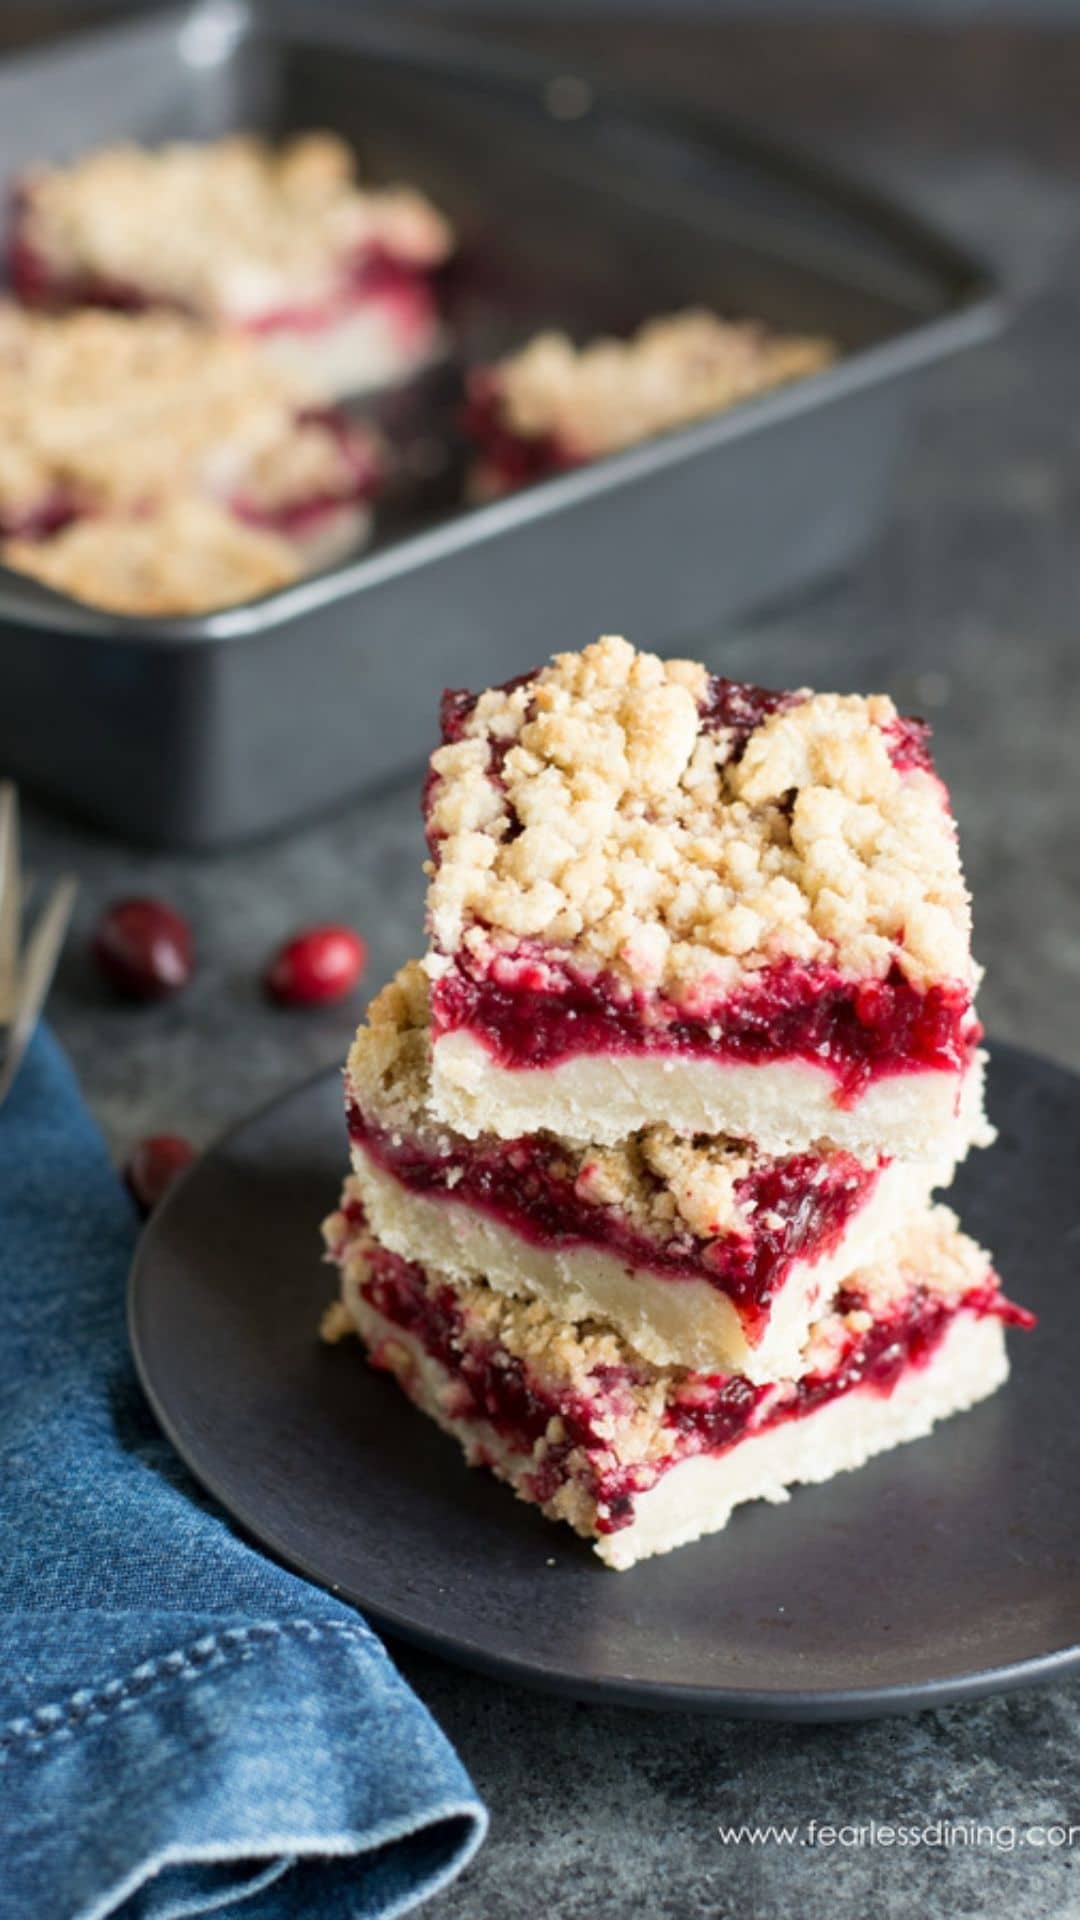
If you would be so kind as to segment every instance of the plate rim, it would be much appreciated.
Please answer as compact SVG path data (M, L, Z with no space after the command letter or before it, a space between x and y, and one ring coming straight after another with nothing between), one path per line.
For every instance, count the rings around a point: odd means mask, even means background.
M953 1675L877 1687L772 1689L703 1686L616 1675L591 1679L517 1656L493 1652L477 1642L419 1624L395 1608L374 1605L319 1573L306 1558L245 1512L244 1503L223 1490L214 1471L201 1464L177 1428L154 1383L140 1333L144 1271L163 1225L189 1184L196 1181L207 1161L276 1110L340 1075L340 1065L331 1062L271 1096L223 1130L175 1181L139 1236L126 1280L126 1321L129 1346L139 1384L164 1435L195 1480L243 1532L255 1551L266 1551L279 1563L358 1610L373 1629L466 1670L563 1698L658 1711L693 1711L730 1717L803 1724L877 1718L908 1713L1047 1684L1080 1669L1080 1637L1065 1645L998 1666L973 1668ZM1080 1073L1047 1055L1006 1041L986 1042L991 1057L1013 1056L1075 1080L1080 1097Z

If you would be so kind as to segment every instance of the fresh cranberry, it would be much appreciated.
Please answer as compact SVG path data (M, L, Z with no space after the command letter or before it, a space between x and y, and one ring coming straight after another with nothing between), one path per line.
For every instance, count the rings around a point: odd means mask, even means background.
M366 947L361 937L350 928L340 925L324 925L303 930L283 945L270 964L264 977L266 989L273 999L284 1005L305 1006L336 1002L350 993L359 981L366 962Z
M149 898L132 898L113 902L101 916L93 937L92 948L98 967L113 987L126 998L152 1000L166 997L186 986L194 967L194 950L190 930L184 919L167 903Z
M136 1145L124 1169L125 1181L144 1218L155 1209L172 1183L195 1157L195 1149L184 1137L171 1134L147 1136Z

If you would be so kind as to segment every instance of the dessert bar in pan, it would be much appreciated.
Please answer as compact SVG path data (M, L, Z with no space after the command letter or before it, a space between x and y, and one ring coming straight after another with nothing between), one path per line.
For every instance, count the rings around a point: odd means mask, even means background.
M422 193L408 186L367 186L359 183L348 144L328 132L298 136L276 149L255 135L234 135L204 143L179 142L153 150L126 143L95 150L69 164L34 166L17 183L9 250L10 278L21 301L57 310L90 304L132 310L164 306L244 335L272 360L315 379L329 392L344 394L394 382L412 374L439 350L442 335L433 277L453 249L447 221Z

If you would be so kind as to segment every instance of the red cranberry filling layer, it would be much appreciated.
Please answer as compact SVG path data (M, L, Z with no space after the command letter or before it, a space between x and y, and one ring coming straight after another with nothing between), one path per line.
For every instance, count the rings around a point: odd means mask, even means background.
M1027 1330L1035 1324L1034 1316L1004 1298L993 1275L956 1301L919 1286L889 1314L874 1320L869 1328L851 1338L832 1369L804 1375L760 1424L760 1431L806 1414L856 1387L867 1387L887 1397L905 1372L927 1365L959 1310L983 1317L990 1315ZM698 1442L690 1451L720 1452L739 1437L760 1401L774 1389L751 1384L741 1377L690 1375L665 1415L667 1425ZM861 1309L866 1304L857 1290L843 1290L836 1296L835 1311L845 1313Z
M611 1468L603 1464L611 1444L597 1428L618 1416L618 1400L635 1378L631 1370L607 1366L594 1371L595 1396L547 1389L530 1376L528 1368L496 1341L471 1339L454 1290L447 1285L428 1294L422 1270L379 1248L373 1253L363 1295L385 1320L409 1333L451 1375L462 1392L456 1418L486 1421L514 1452L530 1454L555 1415L564 1423L564 1437L547 1453L528 1486L533 1498L546 1502L567 1476L567 1455L574 1449L595 1452L587 1467L600 1533L612 1533L632 1521L634 1496L650 1488L671 1467L691 1455L722 1453L745 1435L752 1422L757 1433L808 1414L854 1388L868 1388L887 1397L907 1370L924 1367L933 1357L957 1312L993 1316L1024 1327L1034 1319L1001 1296L994 1275L952 1302L921 1287L863 1333L853 1335L830 1371L806 1375L781 1398L770 1385L753 1385L740 1376L689 1374L671 1376L675 1388L663 1422L671 1433L671 1452L645 1462ZM860 1296L851 1292L838 1302L845 1310L863 1305Z
M244 331L257 335L279 331L319 331L369 303L381 302L395 307L404 332L428 326L437 312L430 272L380 246L365 248L346 264L332 293L317 301L284 303L241 323ZM60 309L88 305L129 312L139 312L162 306L183 311L185 303L160 296L139 286L86 271L69 273L55 270L28 238L23 197L16 191L8 250L8 279L17 298L29 306Z
M67 487L56 485L31 507L0 509L0 537L33 540L45 540L69 525L72 521L83 516L86 510L80 498Z
M756 1065L789 1058L829 1068L845 1101L854 1101L871 1081L893 1073L927 1070L959 1072L969 1065L982 1032L973 1018L968 990L959 984L934 985L923 993L911 985L896 965L882 981L851 981L832 968L787 960L753 975L744 988L701 1014L690 1014L662 1000L628 992L605 975L589 981L549 953L500 963L500 979L473 976L461 961L432 990L432 1020L437 1037L464 1028L476 1036L501 1068L543 1068L579 1054L678 1054Z
M661 1241L629 1226L617 1206L599 1205L582 1197L555 1141L535 1135L511 1142L485 1141L437 1153L411 1137L377 1127L354 1104L349 1111L349 1135L380 1166L411 1192L451 1200L488 1215L534 1245L549 1247L602 1246L625 1263L667 1280L701 1279L733 1300L751 1342L761 1339L772 1301L797 1259L819 1260L837 1245L851 1217L867 1200L880 1172L841 1152L826 1161L814 1153L795 1154L757 1167L736 1185L736 1199L752 1223L747 1233L727 1232L706 1240L683 1226Z
M461 418L462 431L481 452L486 466L502 490L509 492L584 463L586 456L554 434L522 435L505 424L497 375L481 368L470 375L467 399Z
M457 1417L483 1419L516 1450L530 1451L557 1414L564 1422L568 1447L600 1444L592 1422L602 1408L568 1394L552 1395L530 1378L524 1364L493 1342L470 1339L454 1290L448 1284L429 1295L421 1269L380 1247L369 1258L369 1277L363 1287L364 1296L383 1318L413 1335L463 1389L468 1401L457 1411Z
M707 694L702 710L702 719L707 730L724 730L735 735L731 757L736 760L740 758L751 733L776 713L785 711L802 703L804 696L798 692L769 690L752 683L735 681L719 675L710 675Z
M135 286L90 273L57 273L40 253L26 234L23 197L16 189L12 205L12 223L7 252L8 279L15 297L26 305L40 308L91 305L129 312L141 311L155 303Z

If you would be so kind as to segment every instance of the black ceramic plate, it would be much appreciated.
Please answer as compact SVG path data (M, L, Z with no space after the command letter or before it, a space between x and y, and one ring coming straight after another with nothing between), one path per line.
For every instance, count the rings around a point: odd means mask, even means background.
M376 1626L479 1669L582 1697L782 1718L847 1718L914 1708L1049 1678L1080 1664L1080 1289L1080 1078L1004 1047L994 1055L990 1100L1001 1138L963 1170L954 1197L968 1229L995 1250L1009 1292L1041 1315L1036 1333L1010 1335L1014 1378L1000 1395L921 1441L820 1488L798 1490L787 1506L742 1509L720 1536L618 1575L604 1568L585 1545L523 1505L484 1473L466 1469L456 1447L409 1406L391 1381L366 1370L355 1342L322 1348L315 1330L334 1278L319 1262L318 1220L334 1203L345 1154L339 1075L328 1072L254 1116L195 1166L144 1234L132 1278L131 1327L141 1377L165 1429L196 1475L255 1537L284 1560L355 1602Z

